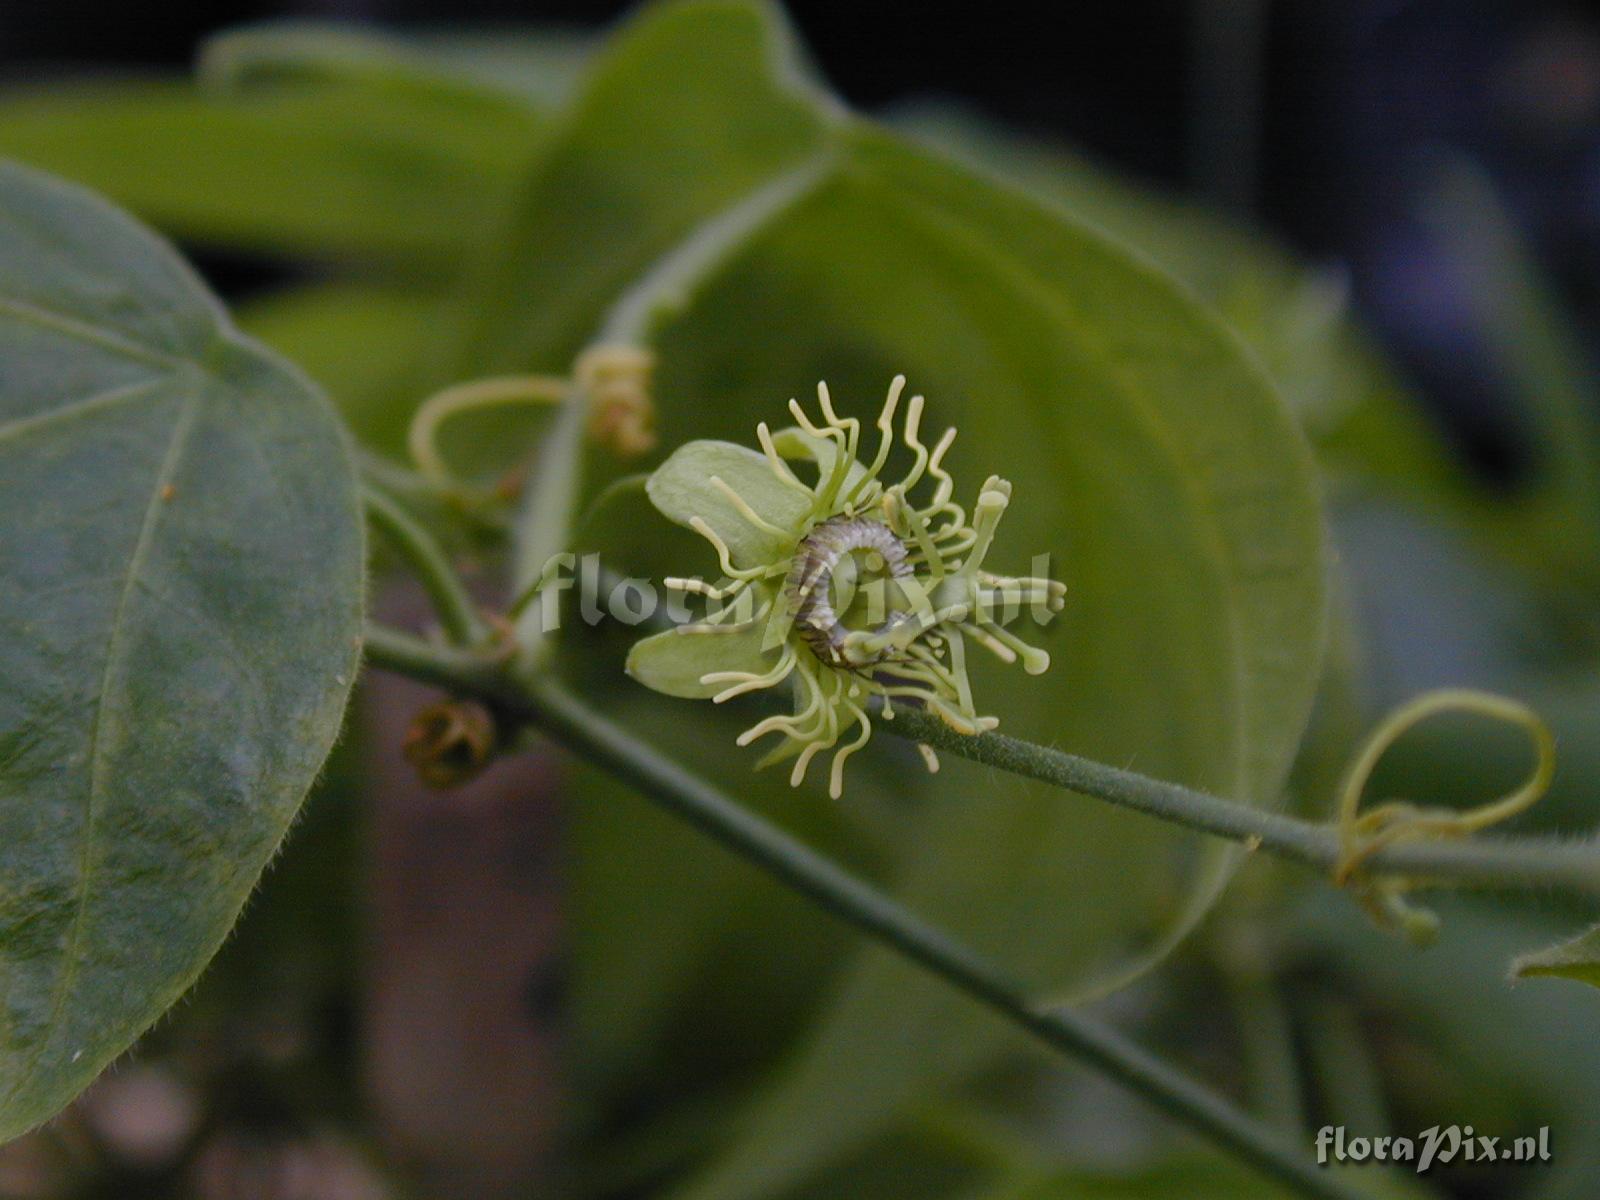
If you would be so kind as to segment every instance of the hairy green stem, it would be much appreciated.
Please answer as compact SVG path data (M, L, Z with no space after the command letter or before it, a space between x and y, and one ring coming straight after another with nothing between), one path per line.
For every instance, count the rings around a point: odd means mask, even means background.
M497 705L505 704L513 693L505 684L500 672L481 656L456 647L438 645L413 634L370 623L364 634L364 656L370 664L462 696L469 696Z
M538 583L550 559L565 547L582 487L583 443L587 419L587 399L575 385L558 413L553 426L538 449L528 488L513 527L513 595L523 595ZM531 678L541 670L551 645L539 622L537 607L527 610L514 622L518 672Z
M618 778L852 926L863 931L1062 1054L1085 1063L1131 1089L1160 1110L1303 1196L1350 1200L1359 1195L1313 1165L1299 1149L1219 1095L1176 1070L1114 1030L1070 1010L1036 1007L1023 988L975 951L729 797L551 682L513 683L481 661L456 651L441 651L408 635L373 629L367 639L369 661L488 699L514 720L525 721Z
M385 534L390 543L416 574L426 591L447 637L453 644L470 646L482 644L489 633L478 608L443 551L431 534L385 491L370 480L363 485L363 496L367 512L373 524Z
M997 733L965 736L950 729L935 717L922 712L904 711L882 729L977 762L1048 783L1212 835L1239 842L1330 872L1342 854L1337 832L1332 826L1276 813ZM1363 861L1362 874L1495 887L1554 887L1600 896L1600 849L1593 841L1480 837L1455 841L1431 840L1392 844Z
M926 712L904 707L878 728L913 741L926 743L943 752L1037 780L1331 873L1343 853L1335 826L1284 815L998 733L964 736ZM1360 869L1364 877L1392 876L1416 884L1431 882L1519 889L1556 888L1583 895L1600 896L1600 842L1593 837L1576 839L1530 837L1508 838L1481 835L1458 841L1436 839L1389 845L1364 859ZM607 590L624 576L611 568L601 568ZM655 620L650 629L669 628L669 621Z

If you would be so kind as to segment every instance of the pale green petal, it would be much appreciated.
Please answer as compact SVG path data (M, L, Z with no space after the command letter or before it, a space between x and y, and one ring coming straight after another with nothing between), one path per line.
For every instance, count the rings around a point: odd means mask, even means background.
M777 477L763 455L745 447L721 441L699 440L681 446L652 474L646 492L659 511L678 524L689 526L693 518L701 517L728 546L734 564L742 569L787 559L799 537L800 528L811 508L809 497ZM714 476L723 480L765 522L787 532L780 536L759 527L710 481Z
M637 681L661 693L689 699L707 699L730 686L728 682L707 685L699 682L706 673L737 671L763 674L776 664L779 651L763 652L760 647L764 622L758 621L744 626L695 631L695 627L685 626L644 638L632 647L626 663L626 672Z
M790 459L810 458L815 464L821 478L825 478L833 470L837 455L836 443L831 439L817 437L797 427L789 427L777 431L773 436L774 447L783 458ZM867 475L866 468L859 462L853 462L843 489L846 493Z

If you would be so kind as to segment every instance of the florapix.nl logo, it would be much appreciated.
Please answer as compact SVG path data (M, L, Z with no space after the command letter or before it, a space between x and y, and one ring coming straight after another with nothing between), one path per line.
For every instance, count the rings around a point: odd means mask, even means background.
M1470 1125L1432 1126L1413 1137L1397 1135L1350 1135L1343 1126L1321 1126L1315 1140L1316 1162L1406 1164L1421 1175L1435 1166L1459 1161L1469 1163L1549 1163L1551 1159L1549 1126L1541 1126L1535 1134L1512 1137L1497 1137L1479 1133Z

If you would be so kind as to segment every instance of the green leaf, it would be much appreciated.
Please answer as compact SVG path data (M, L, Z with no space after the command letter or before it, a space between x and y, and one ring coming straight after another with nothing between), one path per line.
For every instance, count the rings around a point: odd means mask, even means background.
M1057 666L1025 683L986 669L974 692L1009 732L1263 804L1274 802L1301 735L1323 647L1324 565L1321 521L1307 447L1275 392L1229 334L1173 284L1100 235L1022 197L862 129L853 139L847 168L766 236L662 339L660 380L663 437L722 436L775 408L775 396L827 377L837 406L868 416L894 370L930 397L926 428L959 427L950 469L969 496L990 470L1016 484L995 560L1025 570L1029 554L1048 551L1069 589L1066 613L1046 639ZM928 817L900 886L910 902L1054 996L1094 995L1151 965L1198 919L1227 878L1230 859L1175 831L1037 786L950 762L934 784L949 800ZM873 1131L895 1111L972 1070L1011 1044L999 1027L903 963L870 950L841 983L830 1011L751 1116L735 1146L685 1196L706 1200L775 1194ZM719 411L674 402L721 392ZM884 1028L916 1030L915 1038L885 1041Z
M382 89L358 81L329 80L225 92L166 81L84 82L0 92L0 152L92 186L177 237L256 252L381 261L415 271L454 274L499 221L505 197L538 149L547 118L526 103L506 95L418 84L404 90Z
M1444 894L1427 901L1442 915L1441 937L1422 954L1399 953L1354 905L1332 905L1314 891L1281 909L1277 928L1266 932L1280 939L1295 977L1323 979L1358 1005L1368 1025L1382 1032L1377 1045L1388 1078L1401 1089L1390 1097L1397 1108L1445 1120L1471 1123L1476 1129L1526 1134L1548 1124L1557 1143L1591 1128L1600 1099L1600 1041L1594 1037L1595 996L1583 988L1501 985L1508 964L1529 946L1553 941L1572 918L1508 905L1503 897ZM1563 1169L1562 1191L1573 1197L1600 1195L1600 1161L1574 1154Z
M1012 732L1266 804L1275 800L1310 702L1322 642L1324 558L1309 452L1277 394L1232 335L1170 280L1107 238L1020 194L840 123L836 109L795 88L784 39L759 6L720 1L656 7L618 37L529 185L513 242L485 278L464 353L475 369L557 369L592 336L618 294L703 222L835 140L844 140L841 167L725 264L662 334L656 396L666 446L708 437L750 446L756 420L781 418L784 400L827 378L840 409L871 417L896 370L930 398L924 429L962 428L949 461L967 504L990 471L1017 483L993 561L1026 572L1029 554L1048 551L1069 588L1067 613L1045 638L1058 665L1040 680L981 668L978 697ZM1194 838L1098 804L952 762L930 783L888 738L876 739L861 768L882 767L898 805L884 816L906 897L1049 994L1103 990L1149 964L1191 926L1227 876L1227 860L1200 851ZM994 1059L1013 1043L962 1000L887 957L867 951L835 989L829 1008L695 1196L773 1194L872 1135L900 1109ZM606 908L611 924L583 924L579 969L618 961L631 933L614 914L660 907L676 885L672 860L628 875L629 905L591 891L618 883L602 839L587 841L579 913ZM705 554L636 521L607 529L606 553L629 573L693 573ZM705 751L720 722L688 714L650 737L692 746L716 775L738 760ZM695 954L709 961L740 898L713 899ZM777 793L765 779L750 781L766 806ZM614 842L634 835L615 819L606 832ZM852 783L853 806L876 803ZM929 790L948 802L917 806Z
M412 42L440 64L472 75L476 79L497 84L505 91L520 95L541 110L555 110L569 102L576 90L597 39L571 28L538 26L496 26L485 27L453 27L437 30L424 28L411 34Z
M590 73L577 100L516 203L513 228L492 248L473 291L476 314L459 353L476 374L489 370L563 369L597 331L601 316L623 291L701 222L810 156L824 140L824 115L792 62L794 51L764 6L744 0L705 0L699 3L657 5L621 31Z
M481 36L421 33L404 36L371 28L315 21L281 20L226 31L205 42L198 67L205 81L231 86L293 82L356 84L406 100L420 92L472 101L513 99L536 110L555 108L566 101L579 75L586 51L585 43L572 35L508 29Z
M1595 366L1573 314L1564 310L1554 285L1526 245L1485 174L1465 161L1448 162L1430 199L1428 216L1464 278L1464 294L1474 306L1477 327L1534 445L1535 484L1520 506L1503 505L1492 528L1502 549L1564 589L1575 577L1590 589L1600 586L1594 562L1600 537L1600 390L1595 383Z
M728 546L733 564L741 569L786 559L793 553L801 521L811 512L810 498L778 481L764 455L743 446L712 440L695 440L680 447L651 475L646 491L659 512L686 528L698 517ZM781 529L796 531L794 536L779 536L762 529L742 514L726 494L710 482L720 479L762 519Z
M1511 971L1513 977L1524 978L1539 976L1551 976L1574 979L1600 988L1600 924L1576 938L1520 957L1513 961Z
M165 245L93 196L22 167L0 164L0 504L9 515L0 530L0 877L0 1139L51 1116L181 994L214 953L297 809L336 735L357 664L362 602L362 522L346 441L325 403L297 373L235 331L199 281Z
M293 361L332 398L360 443L394 457L404 457L409 420L427 392L427 353L434 344L430 335L454 312L450 299L426 290L356 280L310 284L250 300L235 313L240 327Z
M708 699L729 685L701 683L703 675L719 672L761 673L772 667L777 651L761 652L764 623L756 622L748 625L698 632L683 628L670 630L642 639L629 652L626 669L629 675L642 684L666 695L690 699Z
M895 127L1030 192L1040 200L1123 241L1184 282L1250 345L1302 424L1324 467L1343 484L1373 484L1435 507L1462 508L1478 499L1470 478L1452 458L1437 429L1374 350L1351 312L1345 285L1337 275L1303 265L1261 231L1244 227L1195 203L1134 183L1072 151L1023 138L956 108L920 104L897 115Z

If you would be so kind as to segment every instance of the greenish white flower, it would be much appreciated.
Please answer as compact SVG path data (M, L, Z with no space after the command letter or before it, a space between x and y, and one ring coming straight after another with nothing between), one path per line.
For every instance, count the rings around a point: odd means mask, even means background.
M899 439L914 458L904 477L890 485L880 477L896 444L896 419L905 379L897 375L875 425L879 436L871 462L860 461L862 422L836 415L826 385L819 384L820 423L790 400L796 425L773 433L764 422L756 427L760 451L721 441L694 441L680 448L649 478L647 493L663 515L702 534L716 551L723 578L713 584L697 578L668 578L668 586L706 599L705 618L641 640L628 657L631 676L664 694L722 702L755 691L784 688L793 696L792 712L765 717L738 737L741 746L773 734L781 739L758 766L794 758L790 782L798 786L814 756L834 748L829 792L842 795L844 762L871 738L873 715L892 720L897 705L922 706L963 734L977 734L999 724L975 707L967 663L969 643L1038 675L1049 667L1049 656L1004 628L1021 611L1050 615L1064 605L1064 586L1048 578L1002 576L983 567L1011 493L1010 483L991 475L979 490L971 516L954 500L955 484L942 463L956 435L951 428L930 448L921 441L922 395L907 402ZM931 747L922 747L930 771L938 768Z

